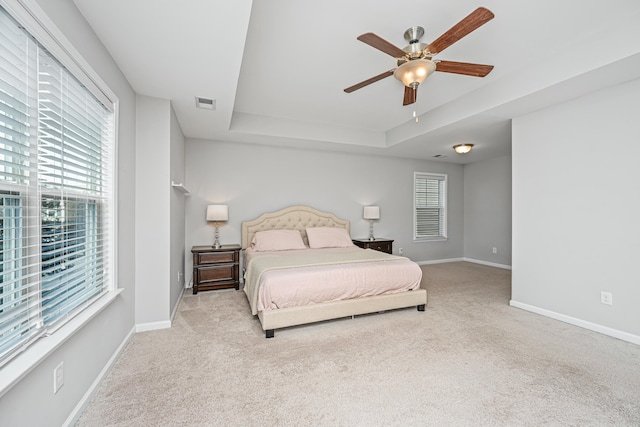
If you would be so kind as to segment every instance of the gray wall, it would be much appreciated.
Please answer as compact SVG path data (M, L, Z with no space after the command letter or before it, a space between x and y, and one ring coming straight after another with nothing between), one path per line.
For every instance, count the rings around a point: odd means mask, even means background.
M84 395L110 358L134 327L134 289L135 245L133 240L135 211L134 206L135 192L132 184L135 180L135 94L111 57L71 1L49 1L39 0L40 5L63 33L119 98L118 149L118 168L116 177L118 184L117 238L119 243L117 249L117 286L124 289L113 303L93 318L89 323L56 349L18 383L0 398L0 424L10 426L61 426ZM53 395L53 368L64 361L65 385ZM12 370L15 366L12 361L1 370ZM39 407L34 411L36 401Z
M513 120L513 275L512 294L513 302L525 308L598 330L615 335L640 343L640 280L636 264L640 253L640 170L638 166L640 125L640 81L636 80L568 102ZM613 292L613 306L603 305L600 301L600 291Z
M511 266L511 156L503 156L497 158L465 165L464 170L464 257L471 260L476 260L500 266ZM496 253L492 252L496 247Z
M184 215L185 197L180 191L172 188L171 181L182 182L184 178L184 138L179 124L169 100L137 95L136 100L137 121L136 138L138 163L136 181L136 241L141 243L136 246L136 323L138 330L146 330L170 327L171 318L176 308L184 286L182 274L184 266L185 219Z
M170 254L170 273L169 277L170 289L169 309L172 319L176 310L185 285L184 266L185 240L185 196L182 191L170 188L170 244L169 248ZM178 183L184 183L184 174L185 170L184 159L185 143L183 134L173 108L171 108L170 151L170 181ZM163 182L159 184L167 187L167 183Z
M367 156L232 143L186 139L186 185L192 194L186 201L186 269L190 271L192 262L189 250L193 245L211 244L213 237L213 228L205 220L206 204L221 203L229 205L229 222L220 228L221 243L241 243L241 222L252 219L264 212L273 211L293 204L303 204L334 213L340 217L351 221L352 237L368 237L368 222L362 219L362 205L380 205L381 219L374 224L375 236L394 238L394 253L402 246L405 255L416 261L423 261L460 258L463 254L463 166L434 162ZM449 240L441 242L413 242L413 175L414 171L448 173L448 199L449 211L448 222Z
M170 213L170 196L172 192L170 185L170 101L138 95L136 99L136 146L137 164L135 184L136 190L136 218L135 239L140 243L136 247L136 325L144 330L168 327L170 298L169 286L170 266L170 231L169 227Z

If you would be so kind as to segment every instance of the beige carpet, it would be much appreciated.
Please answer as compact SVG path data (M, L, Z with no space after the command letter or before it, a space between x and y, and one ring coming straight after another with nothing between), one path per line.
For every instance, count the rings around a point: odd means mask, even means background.
M463 262L424 266L424 285L430 294L426 312L408 309L277 330L274 339L265 339L257 319L252 318L243 292L231 290L185 294L172 329L136 334L80 418L78 426L440 426L527 426L548 425L595 426L640 426L640 347L632 344L510 307L510 271Z

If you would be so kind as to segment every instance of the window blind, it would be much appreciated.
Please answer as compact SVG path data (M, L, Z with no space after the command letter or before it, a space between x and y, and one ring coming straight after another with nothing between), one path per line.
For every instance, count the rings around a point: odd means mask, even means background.
M0 7L0 173L0 363L44 334L51 333L110 289L110 205L112 198L113 115L112 106L105 106Z
M437 174L417 173L414 174L414 193L415 197L414 206L414 239L420 239L446 238L446 175L442 174Z

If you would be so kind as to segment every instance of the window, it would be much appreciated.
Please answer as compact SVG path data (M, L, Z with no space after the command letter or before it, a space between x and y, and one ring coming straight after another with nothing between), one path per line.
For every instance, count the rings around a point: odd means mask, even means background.
M447 235L446 218L446 205L447 175L415 172L414 175L414 240L441 240L446 239Z
M114 150L114 103L107 105L95 96L0 6L0 314L0 365L38 338L53 333L63 324L113 288L111 259L113 227L110 214L113 209L112 161Z

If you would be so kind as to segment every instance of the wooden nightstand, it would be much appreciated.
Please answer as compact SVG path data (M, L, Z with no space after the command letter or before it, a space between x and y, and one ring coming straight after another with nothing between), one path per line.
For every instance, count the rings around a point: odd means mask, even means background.
M352 239L353 243L358 246L365 249L372 249L387 253L392 254L392 244L394 240L381 238L376 238L375 240L363 239Z
M191 251L193 255L193 293L194 295L201 291L219 289L232 288L239 289L239 271L240 245L222 245L218 250L210 246L194 246Z

